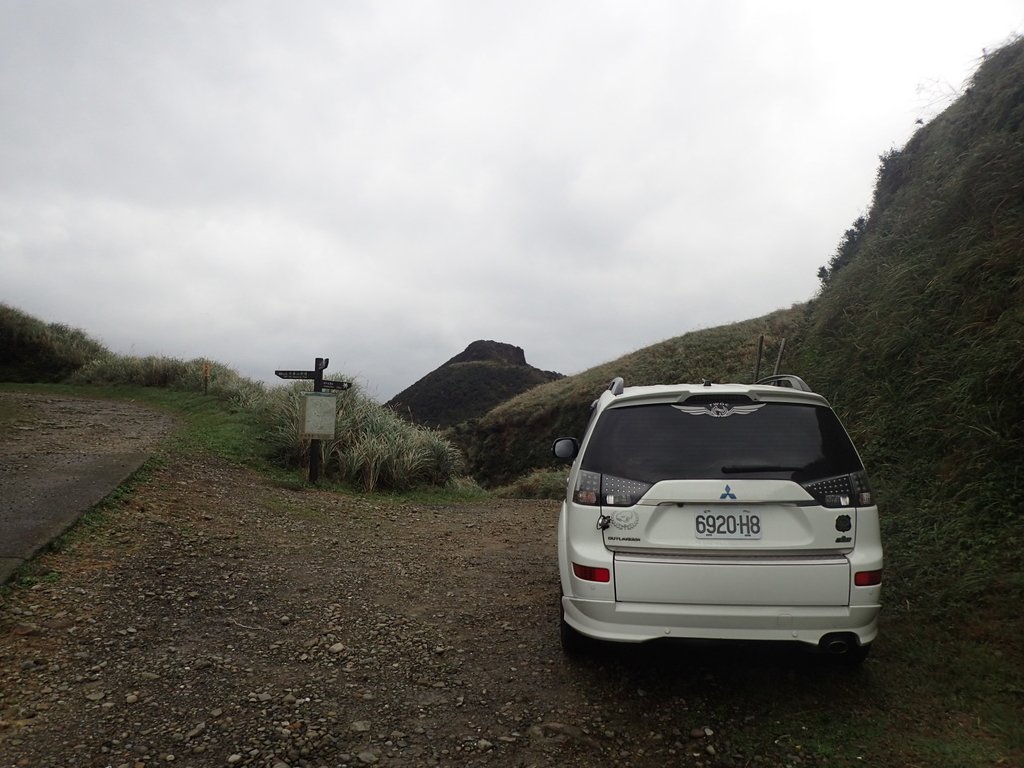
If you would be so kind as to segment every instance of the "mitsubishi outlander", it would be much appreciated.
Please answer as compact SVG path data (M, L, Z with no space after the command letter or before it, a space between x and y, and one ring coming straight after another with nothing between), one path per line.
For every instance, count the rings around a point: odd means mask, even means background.
M865 657L877 634L883 561L877 508L863 465L845 429L827 401L795 376L781 375L750 385L709 383L627 387L617 378L596 402L583 439L561 438L553 443L554 456L573 461L557 528L561 592L561 642L566 651L579 651L588 639L636 643L661 638L797 642L857 663Z

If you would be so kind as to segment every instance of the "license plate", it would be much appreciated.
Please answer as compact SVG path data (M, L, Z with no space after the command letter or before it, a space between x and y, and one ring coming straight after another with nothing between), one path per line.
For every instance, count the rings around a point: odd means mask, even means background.
M737 513L713 513L709 511L695 516L695 531L698 538L705 539L749 539L753 540L762 538L762 525L759 515L747 512Z

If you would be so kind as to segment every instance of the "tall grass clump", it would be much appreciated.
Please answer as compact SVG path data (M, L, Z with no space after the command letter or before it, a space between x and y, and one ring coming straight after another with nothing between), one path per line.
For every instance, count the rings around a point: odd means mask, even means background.
M414 425L363 395L357 384L337 397L336 439L321 442L326 477L365 491L405 491L433 486L445 487L455 483L464 473L464 461L458 449L436 431ZM271 389L269 411L273 422L269 438L276 456L288 466L306 466L309 459L310 441L301 437L301 400L310 389L308 382L296 382L293 386Z
M507 485L496 488L492 491L494 495L502 498L535 499L547 499L556 500L565 498L568 472L568 465L561 468L549 470L539 469L521 477Z
M93 360L75 372L69 380L74 384L105 386L130 386L162 388L181 391L204 392L224 400L239 408L257 411L265 407L266 389L265 384L244 377L225 365L198 358L187 361L175 358L158 356L125 356L108 353ZM208 363L210 367L209 379L204 381L204 370Z
M82 331L60 323L46 323L6 304L0 304L0 380L20 382L60 382L96 358L109 354L105 347Z

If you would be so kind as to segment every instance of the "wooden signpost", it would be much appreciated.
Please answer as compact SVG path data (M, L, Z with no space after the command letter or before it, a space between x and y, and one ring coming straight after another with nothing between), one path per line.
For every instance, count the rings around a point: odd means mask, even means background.
M308 379L313 381L313 392L308 394L302 410L302 436L310 438L309 482L315 484L319 481L321 463L321 439L331 439L334 435L335 397L323 394L325 389L332 392L347 390L352 386L350 382L324 380L323 371L329 366L329 359L317 357L315 361L314 369L310 371L296 370L275 370L275 375L283 379Z

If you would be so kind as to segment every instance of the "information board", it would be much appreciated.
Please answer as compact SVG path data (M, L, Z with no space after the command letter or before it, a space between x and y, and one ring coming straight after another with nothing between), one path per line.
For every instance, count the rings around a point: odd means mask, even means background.
M304 394L300 410L300 420L302 431L301 437L306 439L325 440L334 439L336 422L336 395L328 393L309 392Z

